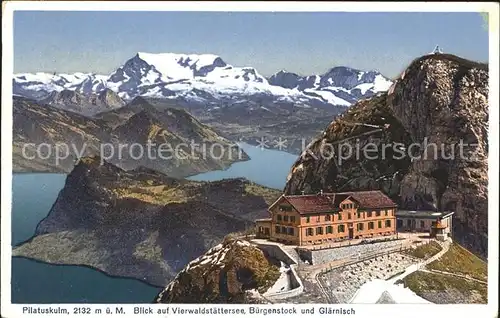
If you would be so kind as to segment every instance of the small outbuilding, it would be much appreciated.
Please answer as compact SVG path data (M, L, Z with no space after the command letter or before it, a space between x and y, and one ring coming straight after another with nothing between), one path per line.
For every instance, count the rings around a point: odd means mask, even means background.
M398 232L425 232L429 233L431 237L435 237L438 239L445 239L451 235L452 231L452 216L454 212L421 211L420 211L398 210L396 212L396 228Z

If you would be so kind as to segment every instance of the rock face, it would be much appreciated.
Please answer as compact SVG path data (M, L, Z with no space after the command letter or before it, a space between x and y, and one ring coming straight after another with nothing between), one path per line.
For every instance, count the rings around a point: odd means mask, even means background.
M487 213L488 99L488 66L446 54L424 56L414 61L401 75L387 92L357 103L344 114L331 123L322 136L313 141L299 158L292 168L285 189L286 193L314 192L320 190L331 191L381 189L387 193L405 209L455 210L454 229L455 239L482 256L487 256ZM371 128L359 124L377 125L381 129Z
M106 162L101 165L99 157L85 157L75 166L47 217L38 224L35 235L32 239L14 248L13 255L27 257L58 264L87 265L101 270L110 275L136 278L163 288L189 262L220 242L228 234L253 229L253 219L267 216L267 206L279 195L278 191L259 186L243 179L231 179L214 182L198 182L172 178L145 168L126 171Z
M85 94L66 89L62 91L54 91L45 99L41 101L41 102L60 109L66 110L91 117L98 113L123 107L125 103L117 94L109 89L105 89L97 93Z
M163 303L250 303L248 291L253 290L264 292L277 280L280 275L279 268L267 259L263 252L249 242L237 239L226 238L222 243L212 248L203 255L190 262L156 298L154 302Z

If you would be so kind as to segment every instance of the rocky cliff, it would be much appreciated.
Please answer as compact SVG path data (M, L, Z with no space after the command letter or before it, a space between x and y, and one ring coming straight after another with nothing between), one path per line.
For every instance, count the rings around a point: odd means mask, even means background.
M455 239L483 257L487 255L488 196L487 192L488 122L488 66L447 54L425 55L413 61L386 93L380 94L370 99L360 101L331 123L323 133L311 143L294 164L288 177L285 192L290 194L304 191L309 193L321 190L334 191L381 189L399 203L400 208L410 209L455 210L454 233Z
M104 89L103 91L86 95L75 91L64 89L66 90L53 92L46 98L40 102L60 109L69 111L86 116L93 116L98 113L123 107L125 103L116 93L108 89Z
M246 241L227 237L223 242L212 248L203 255L190 262L156 298L154 302L163 303L247 303L256 301L252 295L264 292L273 285L280 275L278 266L268 259L260 249Z
M154 285L164 287L190 261L221 242L227 234L253 229L253 219L267 216L267 206L280 195L278 191L259 186L243 179L231 179L214 182L198 182L172 178L145 168L126 171L106 162L102 165L99 157L83 157L67 178L65 184L47 217L40 222L32 239L14 248L12 256L23 256L51 263L85 265L101 270L110 275L137 278Z

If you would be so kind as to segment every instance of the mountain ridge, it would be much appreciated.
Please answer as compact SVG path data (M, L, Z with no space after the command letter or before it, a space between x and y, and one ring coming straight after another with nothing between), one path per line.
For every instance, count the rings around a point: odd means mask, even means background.
M267 206L279 196L279 191L261 186L242 178L207 182L173 178L153 170L142 167L126 171L94 155L81 158L67 177L65 183L49 213L37 226L34 236L13 248L13 255L31 258L57 264L87 265L114 276L135 278L153 285L163 287L188 263L219 243L228 234L253 228L253 219L267 215Z
M141 165L163 172L175 177L184 177L202 172L227 168L233 162L248 160L248 156L234 143L220 136L209 127L196 120L186 110L165 108L158 110L142 100L136 101L131 112L127 113L127 106L105 112L105 116L90 118L80 114L37 102L24 97L14 97L13 104L13 166L15 172L69 172L73 168L75 161L83 155L101 154L124 169L133 169ZM219 156L203 155L203 146L209 147L216 143L221 146ZM133 144L142 146L143 155L132 154L131 148ZM167 145L167 148L160 157L160 145ZM47 145L50 149L38 148L41 144ZM196 141L199 145L193 145L190 141ZM180 157L183 150L188 153ZM124 151L118 150L125 145ZM45 149L42 154L40 149ZM141 114L133 117L137 113Z
M85 95L96 93L106 89L112 90L121 98L128 101L138 96L171 99L204 108L218 107L223 103L231 104L248 101L264 100L268 103L278 103L282 102L311 107L328 108L332 106L348 106L359 99L387 89L392 81L375 71L362 71L347 67L335 67L320 75L313 75L300 79L301 85L293 88L288 88L289 84L281 83L275 75L269 78L263 77L254 67L237 67L226 63L220 56L211 54L148 53L139 52L108 75L102 75L90 73L59 74L37 73L27 73L13 74L13 93L39 100L48 97L52 91L72 90Z

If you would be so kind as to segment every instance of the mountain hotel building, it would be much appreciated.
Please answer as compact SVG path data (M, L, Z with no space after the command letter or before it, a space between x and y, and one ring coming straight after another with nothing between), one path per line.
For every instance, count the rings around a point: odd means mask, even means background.
M279 242L301 246L306 245L319 244L350 239L389 235L396 234L396 213L397 205L388 197L380 191L363 191L359 192L329 193L321 193L313 195L283 195L274 202L269 208L270 218L256 220L257 238L264 238Z

